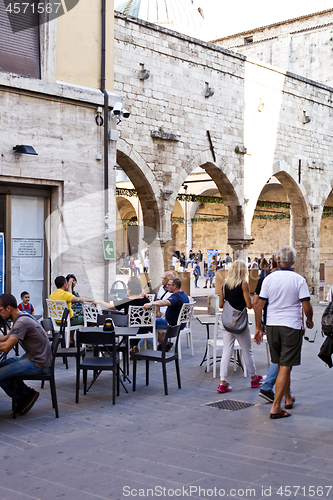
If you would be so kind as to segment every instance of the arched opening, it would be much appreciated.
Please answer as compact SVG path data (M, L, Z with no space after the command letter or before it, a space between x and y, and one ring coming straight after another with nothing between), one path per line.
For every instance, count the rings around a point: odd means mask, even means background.
M183 175L183 180L180 186L177 198L181 205L186 222L182 226L182 231L178 229L176 233L173 232L173 248L188 253L191 249L196 253L201 250L205 259L207 248L214 248L218 250L222 257L227 253L234 253L234 258L240 258L240 252L247 248L249 238L244 233L244 218L242 206L243 199L232 172L220 157L216 163L210 162L211 151L200 154L191 164L193 169L189 175ZM180 226L182 221L178 221Z
M159 211L159 207L157 197L159 193L158 187L155 178L150 170L139 155L132 152L133 158L124 153L121 149L117 149L117 163L121 168L128 178L137 194L135 195L139 198L142 211L143 224L144 230L144 239L148 242L153 240L160 228ZM118 148L120 148L122 144L118 144Z
M254 241L250 251L250 256L257 256L262 252L269 255L276 252L277 249L285 245L291 245L296 249L297 253L295 265L295 270L306 278L309 286L313 286L313 274L309 273L310 265L310 256L309 252L311 248L309 236L309 221L308 208L306 204L302 188L293 178L290 174L284 171L278 171L267 181L260 194L253 214L252 227L252 234Z
M159 236L161 223L160 194L160 188L151 170L143 160L141 156L137 153L124 141L120 140L118 143L116 173L116 188L117 198L120 209L119 213L120 223L116 245L124 252L126 261L133 255L136 261L136 268L139 267L141 272L145 269L145 258L149 256L149 277L153 287L156 287L160 280L160 272L156 262L163 262ZM149 278L145 275L141 274L143 287L145 285L144 281ZM119 271L121 263L119 259L117 268ZM153 252L148 251L154 247ZM128 202L133 208L129 208Z
M261 253L270 256L275 253L277 249L285 245L290 245L290 202L286 192L282 184L273 176L263 188L259 196L254 212L251 225L251 234L254 239L253 243L249 249L248 254L253 263L255 257L259 257Z
M116 249L118 258L122 259L127 256L135 255L138 251L138 221L136 209L129 200L122 196L117 196L116 200L117 204L117 234L116 232L117 244Z
M327 286L332 286L333 282L333 254L332 250L333 244L333 191L331 191L326 199L321 217L320 230L320 259L319 257L320 265L320 300L325 300L328 290Z

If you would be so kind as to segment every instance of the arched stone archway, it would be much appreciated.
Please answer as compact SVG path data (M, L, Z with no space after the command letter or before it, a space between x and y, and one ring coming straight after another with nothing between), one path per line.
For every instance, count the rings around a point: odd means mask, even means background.
M228 207L228 243L233 249L235 258L245 259L247 255L247 249L252 240L250 236L246 234L245 228L243 207L245 202L242 189L238 182L236 177L232 170L221 156L217 156L215 162L212 161L212 154L210 150L206 150L193 157L191 160L179 173L177 180L177 186L174 186L174 192L172 197L170 203L174 202L181 186L186 179L193 171L196 167L200 167L205 170L215 184L222 197L224 205Z
M164 206L159 184L156 179L152 171L137 151L125 141L120 139L117 146L117 161L132 183L138 195L142 209L143 225L143 235L142 239L149 245L150 251L149 255L150 263L149 265L150 271L149 275L153 290L159 286L161 273L163 270L163 247L165 243L164 238L164 223L165 219L171 220L171 212L166 211Z
M151 170L143 159L134 149L134 148L125 141L120 139L117 146L117 162L132 182L137 193L142 207L144 230L144 239L149 244L156 238L156 234L160 234L161 227L160 188Z
M117 201L117 209L119 213L119 217L123 220L129 220L135 216L136 218L137 216L137 211L135 206L131 202L131 201L126 198L122 196L117 196L116 203Z
M315 272L319 273L319 260L317 270L313 269L311 265L312 250L317 243L319 248L319 232L316 236L311 234L310 225L310 217L309 213L311 209L307 201L308 197L303 184L299 184L294 172L286 162L282 162L273 168L273 174L280 182L288 196L291 206L290 231L290 244L297 250L297 255L295 265L295 270L307 278L308 285L313 287L315 284Z
M122 196L117 196L116 200L117 206L117 214L116 239L117 243L116 247L118 256L124 254L125 256L135 254L138 248L138 225L126 225L131 221L137 221L138 217L136 207L132 204L130 200ZM135 252L132 252L132 248L134 248Z
M319 211L309 203L309 197L303 182L299 183L297 174L287 162L281 161L274 165L272 170L272 174L280 183L290 202L290 233L289 244L295 248L297 252L295 266L295 270L306 278L311 296L318 297L319 291L319 249L320 241L319 234L320 224L318 224ZM257 200L251 199L251 215L248 211L247 217L252 216L257 202ZM262 189L266 186L264 183Z

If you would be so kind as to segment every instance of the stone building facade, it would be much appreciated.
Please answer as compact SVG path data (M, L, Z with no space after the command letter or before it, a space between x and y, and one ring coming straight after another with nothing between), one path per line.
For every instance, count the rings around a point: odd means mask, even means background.
M279 68L328 85L333 87L333 64L332 57L333 43L332 39L333 31L333 8L328 10L308 15L233 35L215 40L212 43L256 59Z
M24 57L30 56L29 45L13 47L13 60L16 55L19 64L12 70L12 60L5 59L6 45L8 39L15 45L18 39L31 29L23 30L21 35L13 32L4 8L4 3L0 1L0 68L0 224L0 232L4 234L4 276L4 290L13 293L19 300L22 290L28 290L37 315L43 313L45 302L54 286L54 278L59 275L76 274L78 279L78 291L81 295L103 298L105 289L105 270L110 265L104 261L103 242L105 235L105 212L109 212L109 238L115 238L115 221L113 216L115 204L115 189L110 190L107 200L105 196L103 134L102 124L104 97L100 89L102 40L101 2L92 3L87 0L81 0L73 9L54 19L36 16L33 35L38 49L35 55L38 71L34 77L20 69L21 52L25 50ZM109 0L107 13L108 41L104 49L108 55L108 66L105 77L109 111L122 99L113 92L113 1ZM115 186L116 141L108 141L107 146L110 165L109 186ZM38 155L15 154L12 148L17 145L30 145ZM115 277L115 265L111 267L109 288ZM107 122L111 128L115 126L107 112ZM26 22L22 13L21 22Z
M117 148L117 161L133 183L141 202L145 241L152 247L151 262L156 283L164 266L163 260L172 236L171 216L178 192L186 178L197 167L203 168L214 182L228 210L228 242L236 257L245 258L253 239L252 219L258 198L272 176L279 181L291 205L290 242L299 251L295 268L307 278L312 297L318 297L320 248L320 227L323 208L332 189L332 88L247 58L243 55L175 33L143 21L115 13L115 91L121 95L131 113L131 119L120 124L120 137ZM150 78L142 79L142 69L150 70ZM214 88L214 93L207 98L207 88ZM310 121L304 120L305 115L311 117Z

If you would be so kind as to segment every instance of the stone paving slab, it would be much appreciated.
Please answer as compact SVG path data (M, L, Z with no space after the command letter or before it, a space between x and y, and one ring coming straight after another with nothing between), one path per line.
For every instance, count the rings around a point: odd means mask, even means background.
M292 392L297 396L291 418L272 421L269 417L270 404L258 397L258 389L251 389L249 378L244 378L240 367L235 373L231 363L229 374L233 392L222 395L216 391L219 380L199 366L205 347L206 330L195 319L193 323L195 356L191 356L183 338L181 368L182 390L178 388L173 364L168 365L169 396L164 395L160 364L151 364L149 387L145 386L145 363L139 363L136 393L127 382L128 395L122 389L114 407L111 402L111 383L109 374L103 374L85 397L80 390L80 403L75 405L75 362L71 359L68 371L59 359L55 365L60 418L56 420L51 405L49 386L41 390L37 382L32 384L41 394L33 409L26 415L13 420L8 397L2 392L0 399L0 454L3 475L0 484L0 500L54 500L60 498L75 500L142 498L233 498L276 499L333 498L333 449L333 399L330 393L332 373L317 356L323 339L318 335L315 343L304 342L301 366L292 370ZM244 401L255 405L235 412L208 407L207 403L225 399ZM258 373L265 374L268 369L265 346L252 346ZM325 305L315 305L315 328L320 329L320 318Z

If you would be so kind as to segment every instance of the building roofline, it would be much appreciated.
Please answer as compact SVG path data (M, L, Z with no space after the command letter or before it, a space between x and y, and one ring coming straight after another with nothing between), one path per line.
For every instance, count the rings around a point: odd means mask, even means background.
M247 56L211 43L212 42L207 42L187 36L152 23L131 16L125 15L115 10L115 17L134 24L140 25L150 29L164 33L170 36L190 42L201 46L210 50L228 55L240 60L254 64L285 75L288 77L295 79L332 93L333 91L333 87L324 84L282 69L277 67L266 64L261 61L247 57Z
M210 41L210 43L214 43L234 38L234 37L248 35L261 30L280 26L293 23L293 22L308 18L314 17L320 15L320 14L333 13L333 9L329 9L304 15L294 18L263 26L254 28L253 29L240 32L230 35L216 39Z

